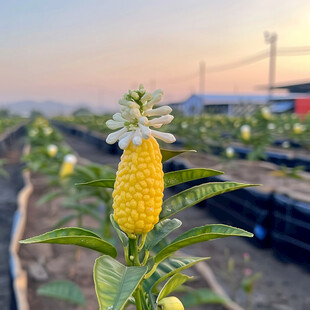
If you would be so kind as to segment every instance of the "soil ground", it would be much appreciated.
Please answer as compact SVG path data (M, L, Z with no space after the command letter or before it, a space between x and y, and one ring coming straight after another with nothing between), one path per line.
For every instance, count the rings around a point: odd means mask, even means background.
M185 250L190 256L209 256L213 258L208 262L216 275L218 280L229 293L233 293L237 302L244 307L246 303L246 296L240 288L240 282L245 272L262 272L262 277L255 287L253 295L253 310L310 310L310 297L309 293L310 275L304 270L293 264L285 264L274 257L271 250L259 249L242 238L228 238L202 244L194 245ZM40 284L52 279L69 279L81 285L87 300L88 310L98 309L97 303L94 291L92 276L92 267L97 255L91 251L82 249L78 252L72 247L56 245L43 244L39 245L29 245L21 247L21 253L24 263L24 267L29 273L29 298L32 310L77 309L61 302L37 296L35 291ZM48 190L46 180L38 175L33 178L35 190L30 200L27 228L24 237L28 237L43 233L50 229L64 211L58 207L59 201L37 208L35 204L39 197ZM67 143L81 156L95 162L116 166L119 161L119 156L108 155L75 137L66 136ZM179 213L177 217L183 222L178 234L195 226L199 226L211 223L219 223L216 219L209 215L206 210L194 207ZM191 308L197 310L208 309L213 310L222 308L211 305L206 305L201 307ZM250 262L245 265L243 256L247 252L250 256ZM228 270L228 264L235 266L229 274ZM201 279L195 285L206 285ZM79 260L75 260L78 254L80 256ZM168 191L165 195L171 195ZM68 268L68 261L71 262ZM87 225L91 225L90 221Z

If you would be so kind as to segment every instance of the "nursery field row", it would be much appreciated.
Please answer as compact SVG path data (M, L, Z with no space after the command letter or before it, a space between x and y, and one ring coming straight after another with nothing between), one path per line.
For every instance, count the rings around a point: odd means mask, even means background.
M233 118L221 116L208 116L194 117L183 119L182 122L178 119L175 120L172 130L177 138L177 143L179 147L201 151L214 154L222 158L227 160L239 158L244 159L257 160L262 159L284 167L293 168L297 170L303 170L310 171L309 141L310 137L309 122L308 117L303 124L302 131L295 133L293 127L300 122L296 115L285 115L277 117L278 123L282 123L278 119L288 118L288 128L285 132L282 128L283 133L281 136L273 134L275 130L268 129L268 121L263 119L259 121L260 126L254 129L252 128L247 134L247 139L243 139L241 130L246 118L237 121ZM107 116L87 116L89 117L69 118L64 118L57 124L70 124L72 129L74 127L83 131L91 131L95 140L97 133L101 133L105 136L109 129L106 127L105 122L108 118ZM233 127L233 121L237 122L238 128ZM223 126L219 125L226 121L229 125ZM248 119L248 123L253 119Z
M206 151L210 151L210 149L216 147L221 149L220 154L225 157L233 157L231 150L227 148L237 142L241 146L250 148L250 152L246 154L249 159L263 159L267 157L264 152L267 147L276 146L280 149L286 150L300 148L308 150L310 145L310 114L303 121L296 114L271 115L267 106L250 117L234 117L223 115L205 115L186 117L179 115L174 119L173 123L169 125L169 130L189 149L193 148ZM106 126L106 121L112 117L108 115L101 116L90 115L86 116L57 118L57 120L63 121L67 123L86 126L89 130L97 131L106 134L110 133L110 129ZM162 129L165 130L166 126L165 124Z
M111 189L101 187L75 187L76 183L86 182L90 180L114 177L116 165L119 160L120 150L116 147L97 143L102 137L98 134L67 127L67 131L76 135L66 135L66 142L70 144L71 148L63 141L63 137L43 120L30 128L28 132L32 148L31 153L24 157L28 168L34 173L33 178L35 191L31 205L39 204L41 209L30 207L31 215L28 220L28 226L25 237L30 237L34 234L40 234L52 228L78 224L78 227L85 227L114 244L113 235L111 235L106 215L111 212ZM242 305L247 303L247 294L242 283L246 282L252 285L261 277L260 272L267 274L257 283L257 292L252 296L256 309L277 309L283 305L287 305L295 310L308 305L308 301L302 299L303 291L292 281L287 282L281 270L281 263L274 259L271 250L261 251L252 247L247 243L236 238L228 241L222 240L217 248L212 244L204 246L192 246L191 255L211 255L214 259L211 265L220 275L220 281L232 298ZM45 294L50 294L50 280L62 280L69 279L83 288L86 293L86 298L89 309L97 309L93 291L90 284L92 279L89 269L83 267L84 264L90 266L95 258L82 251L75 252L73 248L60 256L57 245L45 244L45 250L41 253L38 245L22 246L23 265L30 275L30 297L33 302L31 309L42 309L44 303L49 305L47 309L72 309L59 302L49 302L41 297L37 297L36 292L41 283L46 283ZM203 205L203 209L194 208L183 210L179 217L183 224L178 232L184 233L194 225L214 225L214 218L204 210L213 208L213 198ZM173 160L164 165L165 170L177 171L195 164L202 166L200 161L214 169L228 170L230 179L234 166L233 160L226 166L216 160L197 157L196 163L191 160L196 156L184 155L182 161ZM298 278L302 286L308 279L308 274L291 265L287 270L293 280ZM189 189L187 184L183 186L175 186L165 191L165 198L174 196L176 192ZM269 245L268 238L259 239L259 232L264 232L264 225L268 222L264 221L257 232L256 240L263 245ZM74 155L76 151L85 157L104 166L82 160L75 165ZM249 209L262 206L253 206L249 196L245 197L241 193L240 201L247 199ZM204 291L203 295L217 300L217 304L223 302L219 297ZM219 210L223 210L226 195L218 202ZM194 185L212 181L212 179L202 179L191 184ZM185 305L190 305L189 297L185 296L181 298ZM73 282L66 281L61 284L72 288ZM246 216L250 212L239 210L241 217ZM201 287L202 281L191 283L195 287ZM226 223L234 223L233 217L227 217ZM205 309L205 306L198 306L190 309ZM209 309L222 309L219 304ZM239 175L242 181L254 183L253 180L245 180ZM225 277L230 273L230 285ZM260 264L266 257L268 262L264 264ZM220 173L213 170L212 175ZM270 187L268 183L263 192ZM250 231L256 227L247 227ZM74 296L83 296L81 292ZM74 287L75 294L79 288ZM218 182L224 179L213 179ZM178 236L173 232L171 236ZM246 257L239 253L246 253ZM70 267L66 264L71 261ZM237 183L227 182L232 185Z
M72 158L76 152L63 142L61 136L51 126L49 132L40 129L41 126L32 127L28 132L32 149L28 155L24 156L27 166L32 172L32 181L34 188L34 192L30 199L25 237L30 237L42 233L47 229L74 225L77 221L78 227L84 227L115 244L115 236L111 234L110 227L106 217L110 214L109 207L111 200L111 190L102 188L98 189L93 187L77 188L74 184L78 182L89 180L89 178L102 178L114 174L117 157L113 156L100 156L99 161L110 166L99 165L77 157L78 161L74 168L74 175L71 176L72 162L66 162L66 158ZM23 246L20 252L23 266L29 275L29 286L28 290L30 309L56 309L70 309L72 308L58 301L49 301L37 295L36 291L40 293L43 288L42 283L48 285L56 279L60 280L69 279L73 282L61 282L68 290L68 285L72 287L74 281L84 290L88 309L97 309L97 305L92 284L91 266L98 255L90 255L84 250L75 251L70 249L63 254L56 245L45 244L41 249L38 245ZM209 291L209 296L217 303L223 303L224 299ZM204 281L195 281L193 285L205 285ZM57 150L51 147L51 141L57 144ZM213 309L225 309L221 306L217 306ZM197 271L189 274L198 276ZM90 151L85 150L89 158ZM76 303L83 301L79 300L72 300ZM39 140L44 143L39 146ZM66 179L70 173L70 180ZM79 290L75 286L75 293ZM46 139L41 139L44 134ZM78 295L83 296L80 291ZM194 309L204 309L199 307Z
M225 162L211 155L195 154L184 158L181 162L171 161L166 164L166 171L184 169L194 167L206 167L226 171L227 177L218 176L208 179L213 181L234 180L255 184L264 184L260 187L240 189L237 193L229 193L208 200L208 204L221 219L225 219L229 222L255 232L255 241L262 246L273 247L275 251L279 250L280 254L309 266L310 256L310 203L308 194L309 190L310 174L305 172L291 176L288 171L281 170L275 165L263 162L250 162L242 160L233 160ZM106 144L105 137L81 128L56 124L65 132L71 134L101 149L110 154L120 154L120 150L114 145ZM178 189L186 189L184 185Z
M213 258L207 262L212 268L223 286L229 292L236 290L236 299L239 304L244 304L245 297L238 287L238 283L242 277L245 268L249 267L253 273L262 272L262 277L255 287L254 300L254 309L265 310L275 310L285 306L289 309L307 309L302 307L307 305L303 297L303 287L309 280L309 274L295 265L283 263L284 256L280 261L281 254L277 259L274 254L274 251L269 248L254 247L252 242L242 240L242 239L235 238L230 240L226 239L221 240L218 244L214 243L207 244L202 247L198 245L192 247L190 250L191 255L209 255ZM195 225L201 226L207 223L215 223L224 221L228 224L237 224L236 220L228 217L225 219L222 214L216 214L213 199L208 200L206 205L200 203L199 208L193 208L185 210L180 214L184 230ZM88 139L82 139L78 134L74 135L66 133L66 140L80 155L98 163L109 162L114 166L118 162L119 154L111 154L105 149L99 148ZM169 162L165 169L185 169L184 164L189 157L183 156L183 160ZM249 253L251 258L248 266L244 265L243 254L239 253ZM235 267L229 272L229 265L232 261ZM229 193L224 195L221 206L225 205L225 198ZM225 283L229 276L233 278L229 284ZM174 190L178 191L186 188L182 187ZM296 294L296 298L291 298L292 294ZM214 309L209 304L207 309ZM165 195L171 195L171 192L166 192ZM241 194L242 199L247 198ZM284 267L286 272L282 273ZM214 165L212 168L218 169ZM296 283L294 279L299 279ZM201 308L206 309L206 306Z

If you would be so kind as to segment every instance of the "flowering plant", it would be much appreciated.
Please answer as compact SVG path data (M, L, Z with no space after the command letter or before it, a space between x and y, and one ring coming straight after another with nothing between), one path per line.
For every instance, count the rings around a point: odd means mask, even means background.
M135 304L137 310L153 309L184 309L182 302L175 297L167 297L179 286L191 278L181 272L199 262L208 259L208 257L180 257L174 255L178 250L193 244L230 236L252 237L252 234L241 229L221 224L211 224L193 228L168 241L169 234L181 226L182 222L176 218L172 218L175 214L204 200L220 194L253 185L231 182L211 182L192 187L174 195L163 201L163 190L182 183L221 174L222 172L210 169L189 169L163 173L162 163L183 152L160 149L155 137L170 143L175 140L173 135L150 129L150 127L158 128L172 121L171 108L166 106L152 109L161 99L163 92L158 90L151 94L146 91L141 84L138 90L131 90L120 99L121 113L115 113L112 120L107 121L108 128L118 130L107 137L107 143L114 143L118 141L120 148L124 150L115 178L92 180L78 185L108 188L113 188L113 212L110 216L111 222L123 246L125 265L115 259L118 254L114 246L93 232L82 228L69 227L56 230L21 241L21 243L42 243L73 244L95 250L101 254L94 264L94 282L100 309L125 309L129 303Z

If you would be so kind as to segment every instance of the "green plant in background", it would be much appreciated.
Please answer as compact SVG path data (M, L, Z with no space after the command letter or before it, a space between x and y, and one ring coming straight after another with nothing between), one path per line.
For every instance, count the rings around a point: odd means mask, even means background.
M247 156L247 160L256 160L267 159L266 155L265 150L267 146L271 144L273 140L272 136L272 132L270 124L272 124L273 117L270 112L268 107L264 107L258 111L253 116L249 121L249 124L245 124L240 127L240 138L243 144L248 145L246 146L251 146L251 150Z
M298 179L303 179L303 176L299 174L304 171L305 167L303 166L298 166L291 168L290 168L286 166L280 166L280 169L275 171L272 171L271 174L275 176L282 177L286 177Z
M39 206L51 202L60 197L66 197L61 201L61 206L71 212L62 218L53 226L57 228L61 227L73 220L77 220L77 226L83 228L83 216L89 216L95 219L99 223L99 228L90 228L97 233L107 238L112 238L110 220L109 218L112 210L112 193L111 189L100 189L93 187L76 188L75 184L98 178L108 178L115 175L115 170L107 166L96 165L91 163L84 165L76 165L77 160L75 156L70 154L71 150L62 144L53 144L63 140L60 134L52 128L55 140L51 138L47 140L52 144L46 145L46 141L42 134L35 135L31 140L31 152L23 158L26 163L26 167L34 172L39 172L48 177L49 184L54 190L41 197L37 204ZM42 128L50 128L50 125L40 117L39 120L35 120L29 127L28 133L31 134L34 128L39 132L44 133ZM105 214L104 220L101 214Z
M112 225L123 246L123 253L126 265L115 259L118 254L116 248L97 234L89 230L71 227L59 229L21 241L22 244L40 243L73 244L95 250L101 254L94 264L94 282L100 309L125 309L129 303L134 303L137 309L172 309L171 304L177 305L178 309L184 309L180 301L175 298L167 297L176 289L191 278L181 272L201 261L208 259L208 257L180 257L175 254L178 250L193 244L231 236L253 237L251 233L227 225L215 224L192 228L170 241L167 236L182 225L181 221L172 217L179 212L213 196L253 185L232 182L206 183L190 188L170 197L162 202L163 189L190 181L221 174L221 172L210 169L189 169L162 174L162 162L183 152L160 150L154 137L170 142L175 141L172 135L148 128L152 126L158 128L172 120L169 114L172 109L164 107L153 108L161 99L162 91L158 90L150 94L141 85L138 90L128 91L120 101L122 113L116 113L108 124L111 129L119 129L108 136L107 143L113 143L119 140L119 145L124 151L116 177L88 181L84 185L96 187L102 190L106 188L114 189L113 198L114 212L111 216Z
M232 300L236 301L237 295L241 292L245 293L246 297L245 304L244 306L246 310L251 310L253 305L252 299L255 287L255 285L262 276L260 272L253 273L251 266L251 258L249 253L243 253L243 263L238 265L235 259L230 253L228 249L225 249L224 256L225 256L227 265L222 275L225 279L229 288L229 295ZM243 269L240 273L240 267Z

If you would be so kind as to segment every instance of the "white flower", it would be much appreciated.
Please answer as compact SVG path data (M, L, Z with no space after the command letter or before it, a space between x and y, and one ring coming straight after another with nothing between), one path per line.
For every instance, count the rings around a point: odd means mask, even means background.
M225 151L226 153L227 158L232 158L233 157L235 152L233 148L229 146L230 147L227 147Z
M115 113L112 118L106 122L107 127L113 130L119 129L118 130L108 135L106 141L108 144L112 144L118 141L120 149L126 149L132 141L135 146L141 145L143 139L148 139L152 136L168 143L174 142L175 138L172 134L160 132L155 130L152 130L148 127L160 128L163 124L168 124L175 118L170 114L173 110L168 106L164 106L153 109L154 106L161 101L163 95L163 91L159 89L154 91L152 94L145 91L144 87L141 83L138 90L130 90L118 101L121 106L121 112Z
M75 155L71 154L67 154L64 158L64 162L75 164L77 163L77 159Z

